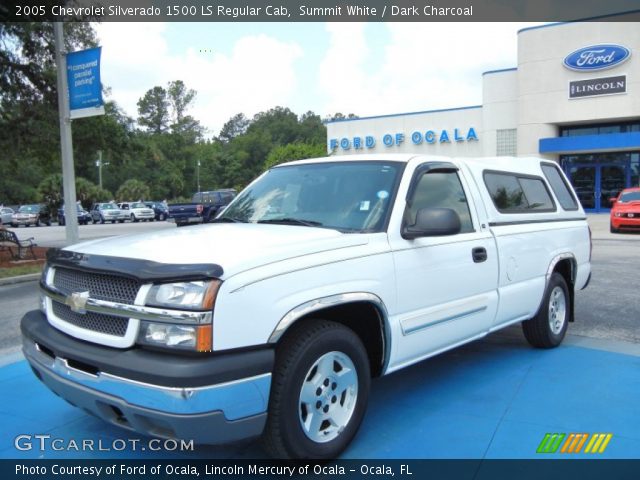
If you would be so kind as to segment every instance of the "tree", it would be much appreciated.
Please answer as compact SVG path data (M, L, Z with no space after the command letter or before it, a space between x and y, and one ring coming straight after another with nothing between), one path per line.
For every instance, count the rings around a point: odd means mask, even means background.
M325 121L333 121L351 119L355 119L359 118L358 116L350 112L347 116L339 112L332 115L329 115L325 117Z
M167 91L163 88L159 86L155 87L147 91L143 97L137 102L139 115L138 123L147 129L150 133L159 134L167 132L170 119L169 114L169 102L167 98Z
M173 117L173 124L180 124L183 120L185 116L185 112L191 105L196 96L196 91L192 89L187 89L183 81L179 80L169 82L167 91L169 103L172 109Z
M220 133L217 139L223 143L228 143L234 138L245 133L250 123L243 113L238 113L225 123L220 132Z
M327 152L324 144L295 143L282 146L279 146L271 150L264 164L264 170L268 169L276 165L289 161L326 156Z
M48 176L43 179L38 186L39 200L47 204L53 213L63 205L64 196L63 189L63 178L61 173L56 173ZM82 177L76 177L75 181L76 193L77 198L85 208L89 208L91 204L102 201L106 201L112 198L112 194L108 191L101 189L95 184L88 180Z
M33 202L38 196L38 180L60 170L59 126L57 112L57 92L53 24L49 22L24 22L16 23L0 22L0 131L11 134L0 135L0 147L3 171L11 175L0 175L0 199L6 203L20 203ZM64 24L65 49L71 51L96 46L95 32L89 22L69 22Z
M120 186L116 193L116 199L119 201L133 201L149 199L150 197L150 188L143 182L136 179L129 179Z

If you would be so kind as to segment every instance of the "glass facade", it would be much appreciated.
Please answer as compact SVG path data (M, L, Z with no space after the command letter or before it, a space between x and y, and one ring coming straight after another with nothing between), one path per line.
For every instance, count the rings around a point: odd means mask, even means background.
M623 133L640 132L640 120L627 122L589 125L562 126L559 133L561 137L591 135L600 135L618 133Z
M561 155L560 160L561 165L570 180L583 207L587 210L598 212L607 211L610 207L609 199L616 196L624 188L640 186L640 151L635 152L614 152L583 154Z

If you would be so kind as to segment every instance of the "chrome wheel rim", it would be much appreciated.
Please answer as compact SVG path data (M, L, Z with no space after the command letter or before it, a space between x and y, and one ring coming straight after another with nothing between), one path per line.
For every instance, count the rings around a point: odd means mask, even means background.
M553 334L558 335L563 329L566 319L566 299L564 291L561 287L557 286L552 290L549 301L548 317L550 328Z
M340 352L332 351L323 355L314 363L305 376L300 392L298 406L299 420L303 431L308 438L314 442L323 443L331 441L341 434L348 424L354 412L358 393L358 377L354 364L348 356Z

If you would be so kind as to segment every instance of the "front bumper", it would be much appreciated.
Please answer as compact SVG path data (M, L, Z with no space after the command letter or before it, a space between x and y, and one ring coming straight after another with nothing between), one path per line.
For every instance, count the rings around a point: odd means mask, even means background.
M634 217L621 217L611 216L611 223L614 228L621 229L640 230L640 214L635 214Z
M55 393L69 402L110 423L149 435L170 438L193 439L196 443L213 444L225 443L259 435L265 424L274 355L272 349L208 356L191 357L152 352L139 349L120 350L91 344L69 337L50 326L41 311L31 311L24 316L21 323L23 338L23 352L37 377Z
M37 218L15 218L17 219L12 219L12 223L14 224L21 225L35 225L37 222Z

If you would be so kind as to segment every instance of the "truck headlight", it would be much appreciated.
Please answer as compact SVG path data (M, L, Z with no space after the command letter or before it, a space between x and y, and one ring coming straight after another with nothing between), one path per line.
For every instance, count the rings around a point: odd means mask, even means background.
M174 348L202 352L207 352L212 350L212 325L210 324L197 326L193 325L180 325L164 323L157 323L142 321L138 339L138 343L151 346Z
M194 281L169 283L154 285L148 292L145 302L146 305L151 306L196 310L209 310L213 308L216 296L221 283L218 279L208 281Z

